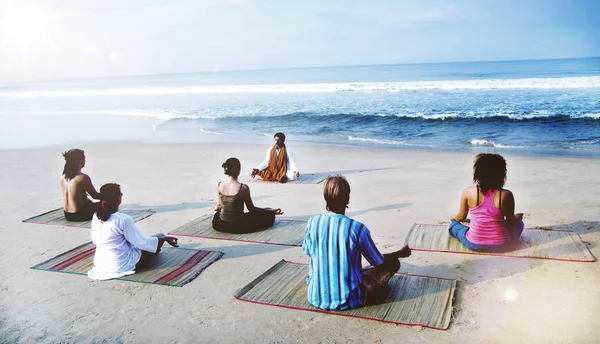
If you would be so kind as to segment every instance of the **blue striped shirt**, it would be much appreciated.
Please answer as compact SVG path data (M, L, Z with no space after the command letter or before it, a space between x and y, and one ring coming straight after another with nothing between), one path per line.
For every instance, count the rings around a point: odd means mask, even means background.
M376 266L383 264L384 258L375 245L368 229L365 225L344 215L329 213L311 217L307 224L303 246L303 250L310 258L310 267L308 280L308 299L311 304L320 309L333 310L340 310L358 308L363 302L363 293L360 287L363 280L362 273L361 255L365 257L371 265Z

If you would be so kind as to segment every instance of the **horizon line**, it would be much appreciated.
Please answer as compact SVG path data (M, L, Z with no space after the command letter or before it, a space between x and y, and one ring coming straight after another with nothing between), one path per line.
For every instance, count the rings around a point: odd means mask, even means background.
M271 68L226 69L222 70L218 69L183 72L136 74L126 74L103 76L72 77L62 78L32 79L16 80L0 81L0 85L24 83L67 81L99 79L111 79L174 75L200 74L205 73L216 73L247 72L274 71L292 70L335 68L368 67L380 66L417 65L446 64L486 63L501 62L513 62L536 61L559 60L582 59L591 59L600 58L600 56L589 56L583 57L542 58L529 58L519 59L497 60L481 60L459 61L416 62L384 63L362 64L332 65L306 66Z

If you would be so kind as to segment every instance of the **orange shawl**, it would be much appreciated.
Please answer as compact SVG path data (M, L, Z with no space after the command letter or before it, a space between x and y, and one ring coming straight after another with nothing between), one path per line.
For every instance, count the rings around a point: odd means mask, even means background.
M270 153L269 163L268 167L264 170L259 172L258 174L263 180L268 181L273 181L280 182L285 175L286 177L287 167L287 154L285 145L279 149L279 154L276 153L277 146L274 145Z

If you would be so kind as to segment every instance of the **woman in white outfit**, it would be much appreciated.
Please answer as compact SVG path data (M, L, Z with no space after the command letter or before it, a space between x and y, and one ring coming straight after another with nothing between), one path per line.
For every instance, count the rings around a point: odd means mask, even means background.
M165 242L174 247L178 247L177 238L159 234L146 238L139 230L130 216L117 211L122 200L122 193L118 184L105 184L100 189L100 196L101 202L95 215L92 220L92 240L96 247L94 259L94 267L88 272L88 276L94 279L101 280L111 279L133 274L145 264L149 255L159 253Z

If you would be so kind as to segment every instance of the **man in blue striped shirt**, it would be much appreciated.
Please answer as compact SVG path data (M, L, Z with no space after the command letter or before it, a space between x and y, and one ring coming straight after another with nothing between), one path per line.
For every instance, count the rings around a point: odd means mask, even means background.
M357 308L364 304L376 293L378 289L386 285L389 280L400 268L399 257L410 257L411 251L407 245L397 252L382 255L375 245L371 237L369 229L362 223L345 216L345 211L349 202L350 192L349 182L342 176L328 177L324 184L324 196L328 213L312 217L308 221L303 244L303 250L310 258L310 270L308 280L308 301L317 308L328 310L341 310ZM372 265L366 269L362 268L361 255Z

